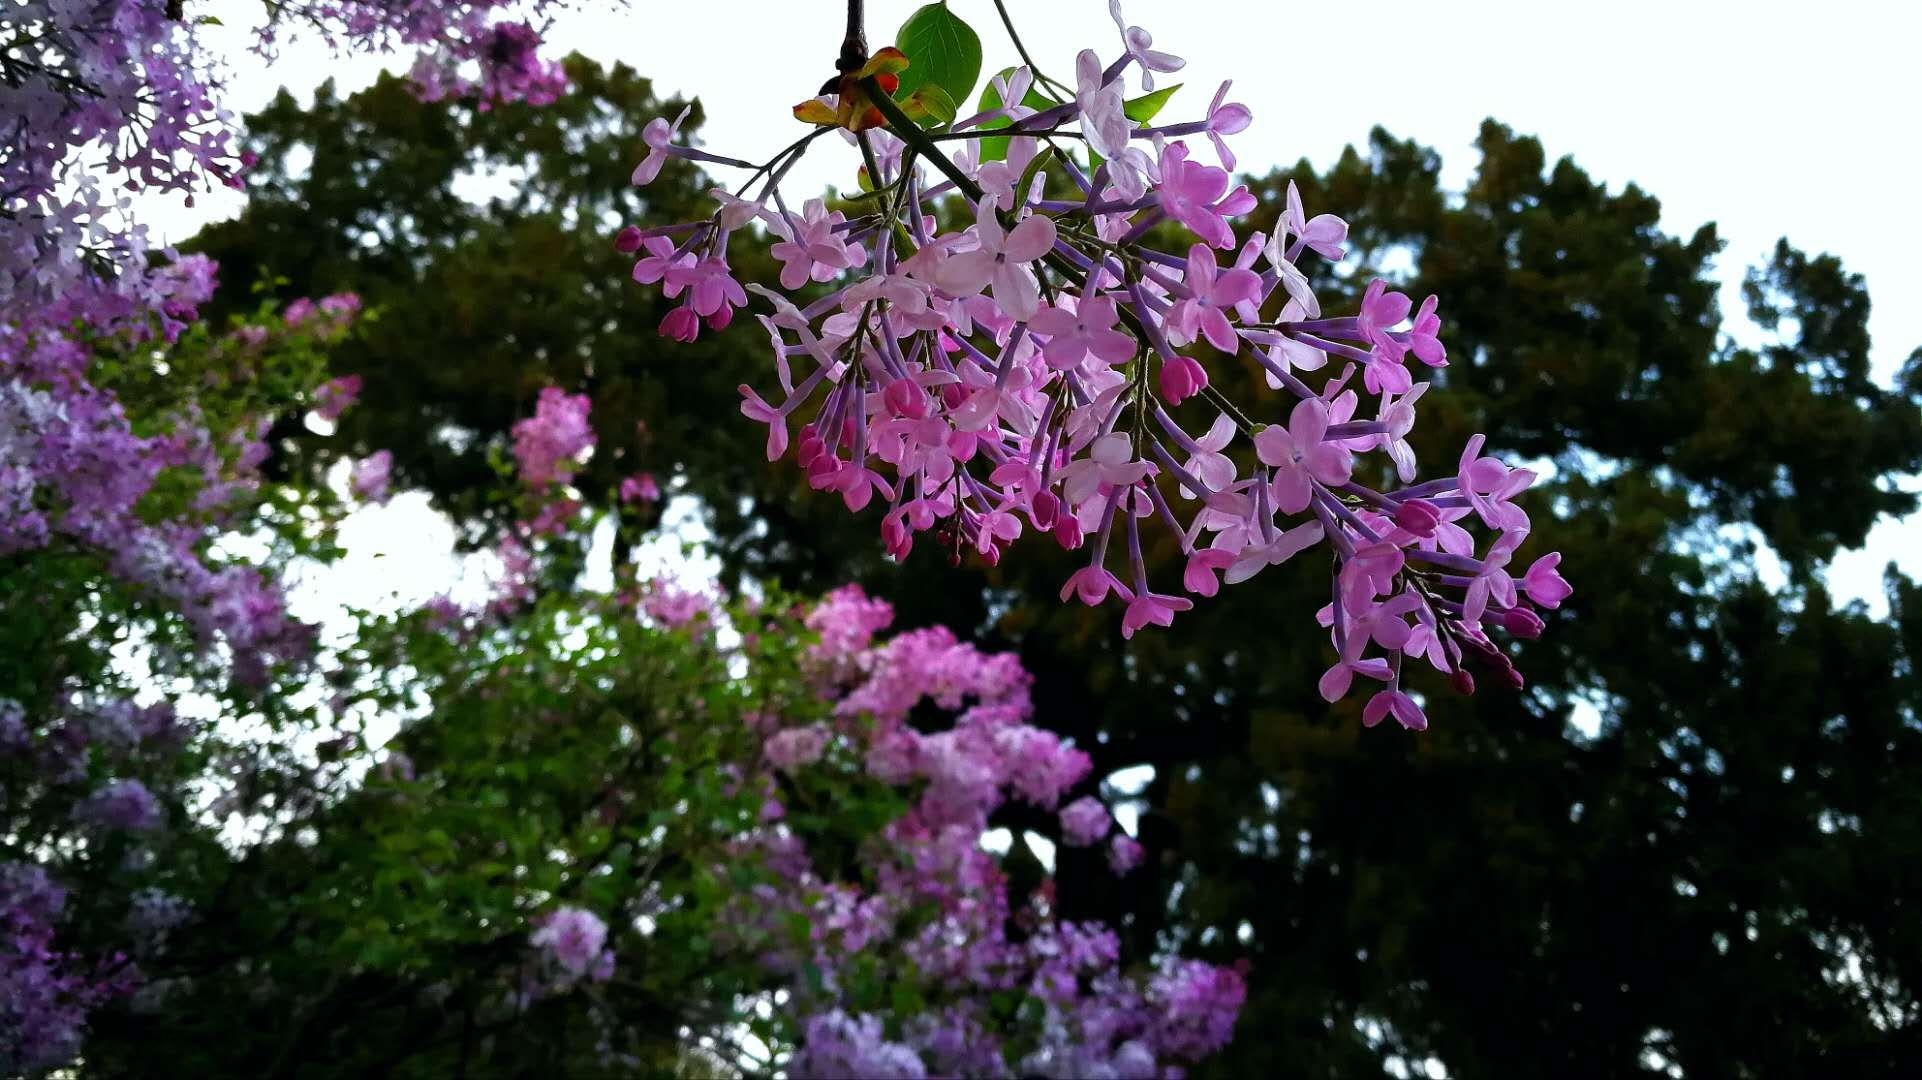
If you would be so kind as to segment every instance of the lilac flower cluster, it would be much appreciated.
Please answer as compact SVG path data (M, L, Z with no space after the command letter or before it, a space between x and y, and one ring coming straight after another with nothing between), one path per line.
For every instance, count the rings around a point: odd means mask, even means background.
M191 207L195 192L240 185L245 162L233 146L233 117L221 104L221 65L177 0L16 0L0 19L0 184L0 322L9 321L88 283L139 298L144 288L147 233L129 215L129 200L115 190L182 193ZM370 52L418 50L415 76L420 93L431 100L452 95L477 97L483 108L502 101L552 102L568 85L559 65L538 56L539 33L528 20L548 5L544 0L404 0L313 0L274 5L259 44L269 53L284 31L296 26L338 47Z
M96 345L174 338L214 288L214 266L205 258L187 257L145 278L159 304L143 310L121 290L85 282L28 318L13 321L0 334L0 556L58 546L100 558L110 575L176 609L209 645L218 639L231 648L242 672L261 672L267 664L304 653L309 631L288 616L277 587L249 566L214 566L202 555L226 508L250 489L265 447L246 437L226 446L189 416L180 417L165 434L140 435L114 392L91 381ZM192 513L149 522L137 510L165 468L196 470L205 482ZM329 297L333 314L289 333L338 335L358 303Z
M243 521L265 452L261 411L298 403L161 394L155 402L139 371L144 362L198 375L230 365L252 369L269 346L308 358L352 322L359 301L346 295L294 306L286 318L220 335L182 333L214 286L214 265L186 257L137 278L138 290L90 277L0 325L0 553L15 564L24 604L41 602L40 589L80 587L102 598L121 593L138 603L128 613L108 604L87 631L108 639L146 639L145 658L167 676L232 678L251 691L274 665L308 657L312 630L287 615L279 584L253 565L217 561L213 543ZM51 945L64 898L54 879L101 881L102 869L133 881L150 862L156 835L187 799L184 750L194 734L166 700L145 702L113 697L109 675L49 672L5 688L29 700L0 700L0 770L10 778L0 809L0 830L45 865L0 869L0 1071L12 1076L59 1067L74 1054L89 1010L137 988L138 972L117 954L87 962ZM124 928L129 952L152 956L188 912L179 899L151 890L133 893ZM192 633L152 632L178 622Z
M392 462L392 452L382 449L355 463L349 481L351 493L357 498L375 505L385 505L391 497L390 487Z
M356 402L363 385L363 380L357 374L334 378L315 390L313 412L317 418L330 423L338 421L348 408Z
M767 968L787 989L793 1075L1172 1075L1227 1043L1245 991L1240 970L1166 957L1125 968L1118 937L1102 926L1063 920L1051 910L1052 883L1024 903L1012 898L998 862L981 844L993 812L1011 799L1048 812L1089 775L1088 755L1032 722L1031 677L1013 654L985 654L939 626L884 636L894 618L890 605L847 586L799 614L815 639L802 654L803 695L819 695L827 707L765 708L747 717L760 754L723 767L736 793L758 792L759 811L744 830L726 825L720 873L732 876L747 862L771 875L735 897L722 914L717 939ZM568 905L535 920L513 1000L522 1005L609 977L614 963L612 930L597 914ZM834 862L817 865L809 850L810 829L790 824L790 794L820 784L843 799L855 785L888 802L905 796L908 809L877 829L862 826L856 871ZM528 465L548 482L530 493L533 511L557 495L552 470L588 446L587 401L554 392L519 433L522 489ZM614 601L657 626L720 644L714 600L659 581L625 588ZM584 538L575 520L523 547L516 530L512 594L502 593L481 620L506 617L535 599L549 557L563 544ZM1098 803L1089 798L1073 804L1087 843L1107 842L1116 874L1132 871L1144 854ZM754 626L759 607L751 603L733 611L746 672L752 672L767 628ZM913 994L914 1007L874 1005L875 982ZM943 727L926 722L930 708L954 717Z
M764 958L776 971L810 974L791 988L800 1044L788 1066L795 1076L1160 1076L1212 1054L1227 1042L1246 990L1237 971L1167 958L1144 977L1123 972L1118 938L1102 926L1061 921L1048 910L1046 891L1018 909L1009 900L1006 878L980 842L991 812L1009 797L1050 809L1090 768L1085 754L1030 724L1029 676L1011 654L984 655L938 627L875 641L892 617L887 606L848 586L829 595L805 617L821 640L809 650L809 665L834 703L834 723L778 728L766 734L766 759L788 773L851 766L884 783L919 792L910 809L864 850L862 884L823 878L795 833L784 828L785 807L770 794L765 831L753 841L781 879L750 896L748 920L775 926L785 914L803 915L811 929L807 941L776 945ZM857 980L870 976L926 997L926 1008L906 1017L859 1011L848 1004ZM907 714L924 700L958 715L948 731L924 732L908 726ZM1070 809L1075 815L1110 823L1105 808Z
M539 952L545 988L548 992L563 991L584 980L602 982L613 976L615 954L607 948L608 928L604 921L592 913L579 908L562 906L537 919L529 942Z
M1234 180L1227 141L1252 120L1224 83L1200 119L1152 126L1129 119L1125 78L1181 66L1114 10L1126 51L1109 62L1084 49L1071 87L1023 66L996 78L980 112L928 129L909 119L887 83L914 59L885 49L839 83L840 94L796 106L796 115L821 126L760 166L674 143L679 121L650 123L635 183L651 182L668 158L749 168L752 175L704 221L620 233L615 246L639 254L632 276L681 301L660 331L683 341L728 324L753 292L763 299L778 392L742 387L744 415L767 426L769 460L792 454L815 488L837 493L852 512L879 503L881 541L899 559L927 532L957 561L969 550L991 564L1030 530L1088 556L1060 593L1090 606L1118 598L1124 636L1171 621L1201 598L1318 547L1331 558L1330 603L1321 614L1337 655L1319 689L1334 702L1360 677L1373 685L1362 719L1426 727L1418 702L1401 688L1404 662L1425 660L1470 693L1476 666L1517 688L1522 682L1493 633L1532 638L1569 591L1552 553L1511 571L1530 521L1515 501L1535 476L1483 453L1476 435L1451 474L1420 481L1409 438L1427 385L1414 372L1447 365L1436 298L1415 302L1377 279L1352 315L1324 315L1302 260L1343 258L1346 224L1328 213L1310 217L1293 185L1273 236L1236 229L1257 200ZM837 210L816 199L793 209L779 182L820 134L838 128L862 149L864 194ZM737 282L727 257L731 237L753 226L775 237L781 290ZM1235 402L1215 386L1209 371L1244 361L1258 368L1279 402ZM1180 590L1149 580L1144 533L1159 528L1185 558ZM1220 165L1197 160L1188 137L1206 138ZM1179 230L1193 239L1165 250L1148 239ZM967 224L944 229L945 209L965 210ZM1478 551L1475 527L1495 534Z
M587 395L569 395L554 386L541 390L534 414L515 423L511 430L514 456L522 482L529 488L537 491L554 484L564 484L571 480L581 457L594 445L595 437L588 420L591 403Z
M158 887L146 887L134 893L130 902L125 927L136 954L145 957L164 952L170 935L193 918L193 907L186 901Z
M40 867L21 864L0 864L0 1073L11 1076L34 1074L66 1064L79 1050L90 1011L133 990L137 973L122 957L106 957L96 963L57 948L56 932L65 909L66 894Z
M653 473L644 472L623 478L619 492L621 501L625 504L660 502L663 493Z
M0 27L0 137L9 150L0 156L0 319L61 296L94 275L94 266L135 269L146 252L145 234L125 222L125 199L107 190L102 178L119 175L130 189L182 192L236 184L239 162L232 148L230 117L216 102L219 86L191 23L170 15L167 0L30 0L12 4Z
M686 587L670 578L659 577L641 585L625 598L654 626L669 629L695 628L711 629L715 626L718 605L715 598L702 589Z
M453 25L459 32L446 40L438 50L422 52L409 73L420 99L431 102L451 98L474 98L483 112L498 103L521 102L533 105L552 104L568 89L567 76L559 63L539 56L540 33L526 22L504 21L488 26L486 11L471 11ZM422 3L412 7L438 13L451 5ZM470 63L479 70L477 79L464 75L461 69Z
M46 864L0 863L0 1074L31 1075L63 1065L78 1051L89 1012L101 1005L141 989L141 974L123 953L150 957L164 948L166 935L190 914L185 902L151 888L133 894L126 922L126 942L121 950L89 959L54 944L68 894L55 878L109 851L121 871L143 864L147 836L164 824L162 798L142 780L124 774L138 770L154 780L173 802L178 800L176 763L188 737L172 706L164 701L142 706L126 700L87 695L36 716L18 701L0 698L0 771L10 777L7 796L0 800L0 828ZM93 779L103 771L122 772L124 777L103 782Z
M76 808L75 818L99 829L123 832L147 832L159 827L163 813L152 792L138 779L114 780L97 789Z

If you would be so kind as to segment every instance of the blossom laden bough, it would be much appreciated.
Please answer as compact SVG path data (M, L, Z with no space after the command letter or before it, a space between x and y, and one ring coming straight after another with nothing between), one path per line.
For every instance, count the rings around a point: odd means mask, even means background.
M192 207L197 194L241 186L249 160L234 147L235 118L223 104L225 69L202 35L205 19L177 0L16 0L0 16L0 116L6 150L0 154L0 321L12 321L81 289L111 288L139 304L151 300L146 263L153 246L133 212L129 192L176 194ZM314 0L298 4L270 4L257 49L269 57L284 38L305 34L343 51L416 54L413 84L422 98L471 97L482 110L502 102L552 103L568 85L559 64L539 56L541 12L559 5L542 0Z
M1508 570L1530 528L1517 499L1535 476L1483 455L1476 435L1455 476L1421 481L1409 439L1428 385L1409 366L1446 367L1437 297L1415 301L1382 279L1371 282L1356 314L1325 316L1301 260L1344 258L1347 224L1327 212L1311 216L1292 183L1274 235L1237 228L1257 199L1233 178L1229 140L1253 121L1223 83L1201 120L1154 123L1173 88L1130 99L1127 82L1183 66L1110 4L1126 50L1112 60L1081 50L1070 86L1026 65L995 77L973 116L926 109L927 83L897 102L894 79L920 62L950 74L948 56L843 51L839 78L794 113L816 128L760 165L674 143L674 125L655 120L635 182L649 182L669 157L750 171L707 220L621 233L616 246L641 253L634 277L685 301L661 326L679 341L728 324L752 293L765 297L778 391L741 387L743 415L767 426L770 461L792 453L815 489L838 493L853 512L878 504L883 545L898 559L930 532L955 562L970 550L992 565L1026 534L1090 555L1062 588L1063 600L1124 604L1123 635L1170 623L1193 602L1148 580L1141 530L1163 530L1184 555L1183 591L1203 598L1316 548L1331 559L1330 605L1323 613L1338 660L1321 686L1332 701L1361 679L1381 685L1363 719L1425 726L1417 700L1401 689L1404 663L1424 660L1467 689L1469 665L1486 665L1513 687L1521 680L1490 633L1530 637L1568 593L1552 552L1517 576ZM792 165L829 131L859 148L861 193L833 211L816 199L795 210L780 185ZM783 267L779 291L737 284L728 265L729 238L748 226L767 229ZM1280 400L1231 401L1213 377L1227 361L1252 361ZM1184 250L1163 250L1148 239L1172 228L1190 236ZM1220 165L1194 159L1190 136L1206 136ZM971 94L973 74L939 91L955 103Z

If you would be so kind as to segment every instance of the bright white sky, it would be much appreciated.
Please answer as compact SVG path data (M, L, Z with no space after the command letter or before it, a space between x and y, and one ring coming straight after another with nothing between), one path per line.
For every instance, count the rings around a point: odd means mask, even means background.
M1233 98L1252 107L1256 124L1234 142L1244 169L1259 171L1304 157L1323 167L1376 124L1439 150L1448 186L1463 187L1477 159L1471 143L1484 116L1541 137L1551 158L1566 154L1613 188L1634 181L1663 200L1663 227L1681 235L1712 219L1726 239L1724 311L1741 311L1736 285L1781 235L1807 251L1834 253L1865 276L1876 305L1871 323L1876 368L1885 381L1922 339L1922 306L1900 300L1922 294L1922 264L1908 248L1922 239L1908 202L1922 159L1917 140L1899 135L1915 97L1913 44L1922 28L1922 5L1865 0L1806 3L1619 0L1604 6L1497 0L1450 3L1381 0L1365 5L1264 0L1126 0L1127 18L1153 32L1157 47L1189 58L1170 116L1200 107L1223 78L1235 79ZM587 10L559 18L549 40L607 62L623 60L656 81L658 92L700 95L706 108L705 144L718 152L760 161L800 130L787 111L831 74L845 10L837 0L636 0L623 10L585 0ZM314 46L288 48L271 68L244 51L260 0L190 2L189 14L219 14L234 63L231 103L241 113L260 106L283 84L302 96L331 75L348 91L370 82L380 66L361 58L343 61ZM1011 0L1017 24L1037 62L1058 78L1071 78L1074 52L1089 46L1111 59L1120 45L1103 0ZM1891 559L1922 575L1922 522L1884 523L1866 549L1838 559L1831 581L1841 595L1879 599L1880 568ZM171 240L237 210L238 200L214 198L187 212L175 204L146 203L141 214ZM988 73L1016 62L989 0L951 0L950 6L982 34ZM826 145L788 181L795 192L847 180L854 162ZM868 0L870 43L882 45L920 0Z

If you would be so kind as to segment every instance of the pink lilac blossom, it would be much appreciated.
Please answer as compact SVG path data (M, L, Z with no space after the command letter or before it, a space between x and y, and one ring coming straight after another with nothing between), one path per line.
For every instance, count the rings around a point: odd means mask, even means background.
M783 771L791 771L816 762L821 758L827 746L830 734L825 728L817 725L810 725L805 727L785 729L769 737L765 745L765 755L770 765Z
M585 395L569 395L556 387L546 387L539 395L534 415L518 422L512 426L513 452L523 484L537 491L554 484L564 484L571 480L583 454L595 444L595 436L588 422L590 399Z
M357 401L362 387L362 378L356 374L332 379L315 390L313 396L313 411L319 419L329 422L337 422L345 411Z
M1348 226L1334 214L1310 214L1292 183L1273 236L1244 227L1256 197L1234 179L1230 141L1253 121L1222 84L1200 119L1140 125L1124 115L1128 81L1181 66L1115 10L1125 52L1110 61L1087 49L1076 58L1073 100L1051 108L1005 107L955 121L936 142L882 97L871 96L883 127L859 119L874 196L837 217L814 204L795 215L779 183L814 140L803 139L758 165L682 145L667 120L656 120L636 182L651 178L668 158L754 171L706 220L621 232L620 247L639 253L634 278L679 298L708 275L717 285L663 330L685 340L760 295L775 368L772 388L741 387L743 415L767 427L769 460L792 454L814 489L836 493L854 513L874 506L885 551L902 560L929 534L955 564L970 552L992 566L1026 536L1087 555L1061 588L1063 602L1123 604L1122 636L1173 623L1193 602L1313 550L1329 560L1331 644L1340 660L1323 690L1348 692L1357 676L1389 695L1367 717L1395 716L1410 728L1418 707L1400 687L1406 660L1425 660L1465 688L1467 665L1496 669L1509 687L1521 679L1490 634L1531 637L1569 593L1551 552L1519 579L1507 568L1530 529L1517 500L1535 476L1484 454L1477 434L1453 475L1422 480L1409 441L1428 387L1409 369L1447 366L1438 302L1371 281L1354 315L1324 315L1302 261L1343 259ZM760 222L779 240L780 289L735 290L726 266L730 237ZM1141 531L1161 530L1183 556L1179 590L1150 580ZM1217 364L1255 364L1275 396L1230 401L1210 375ZM1189 237L1177 251L1150 246L1152 229L1171 223ZM1415 631L1377 635L1388 603ZM1221 167L1194 160L1188 137L1212 141ZM1010 95L1038 81L1025 66L1001 80ZM835 110L803 105L796 113L824 125ZM1084 144L1100 156L1083 162L1061 147ZM974 140L1004 140L1005 161Z
M247 567L213 565L203 554L220 529L226 504L256 484L255 469L266 449L243 428L224 441L187 416L176 418L170 430L141 435L114 394L90 381L97 350L173 341L214 287L214 266L206 259L187 258L144 275L146 300L136 304L125 290L84 283L0 332L0 510L0 555L57 546L94 555L116 580L163 601L183 616L207 645L224 639L244 677L254 678L271 664L305 655L311 631L287 616L275 587ZM166 468L197 468L206 482L191 514L153 522L134 512ZM281 331L308 340L329 340L344 328L331 319L326 323Z
M1014 655L983 653L940 626L887 635L892 609L850 585L798 614L817 639L802 653L803 684L821 697L823 708L757 710L742 717L760 752L723 769L754 806L718 872L746 871L760 880L734 898L717 941L748 951L788 993L782 1012L795 1047L785 1066L796 1075L1169 1075L1220 1049L1240 1008L1240 972L1154 956L1125 964L1118 937L1102 926L1065 920L1053 911L1051 882L1026 900L1010 895L1007 876L982 842L994 814L1010 802L1050 811L1091 771L1087 754L1032 722L1031 677ZM558 911L533 926L535 948L522 968L517 1001L573 990L611 964L605 927ZM816 867L798 823L815 814L790 813L787 802L798 791L836 797L859 786L905 809L848 852ZM857 1011L846 996L854 979L878 979L913 990L926 1007ZM532 600L548 555L568 534L519 549L520 605ZM742 627L743 662L750 673L757 660L754 642L790 622ZM1118 874L1139 862L1139 850L1114 843L1108 858ZM752 620L769 615L750 603L731 618ZM1014 1021L1005 1020L1004 1000L1016 1004Z
M765 757L790 778L770 791L762 832L747 838L745 850L760 853L779 883L758 888L739 913L744 927L782 928L793 914L805 919L807 935L764 947L763 960L774 974L814 973L787 987L798 1046L787 1066L795 1076L1035 1075L1060 1077L1173 1075L1225 1045L1242 1002L1243 985L1238 971L1165 957L1143 974L1126 971L1116 935L1100 926L1062 920L1051 913L1046 888L1026 904L1015 904L997 860L980 845L992 813L1009 798L1048 808L1088 774L1088 759L1053 735L1030 726L1029 676L1009 654L982 654L937 626L878 640L892 613L850 585L827 596L804 619L822 637L806 654L819 691L834 703L834 728L858 753L823 757L829 730L818 722L791 726L761 717ZM823 877L786 821L780 790L828 773L839 791L858 766L873 780L914 794L906 812L863 849L859 884ZM839 992L858 957L864 977L897 980L927 1002L911 1015L850 1011ZM1064 837L1097 843L1113 823L1100 802L1083 798L1063 811ZM1117 875L1135 868L1142 852L1119 835L1108 856ZM906 717L929 703L954 717L946 728ZM1013 1021L989 1019L990 1001L1009 998L1020 1004Z
M539 951L560 979L569 982L581 980L605 981L613 975L615 956L607 947L608 927L601 918L580 908L562 906L536 920L528 942Z
M1100 801L1090 796L1084 796L1063 808L1060 814L1063 840L1070 845L1086 847L1097 844L1108 835L1113 823L1111 814Z
M1145 857L1145 850L1141 844L1125 834L1117 834L1111 840L1108 851L1108 861L1111 871L1118 876L1125 876L1139 866Z
M657 626L668 628L682 628L704 621L709 627L714 623L715 600L704 591L687 588L669 578L656 578L645 585L640 594L638 605L639 611Z
M661 499L662 493L655 478L652 473L640 473L623 479L619 492L622 503L654 503Z
M381 449L356 464L351 475L350 488L355 497L375 505L386 505L391 497L389 488L392 459L391 451Z

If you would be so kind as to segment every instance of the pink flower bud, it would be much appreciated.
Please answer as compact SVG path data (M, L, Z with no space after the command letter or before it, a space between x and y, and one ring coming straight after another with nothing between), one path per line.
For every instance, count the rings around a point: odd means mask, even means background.
M1063 514L1058 519L1053 529L1053 536L1064 550L1076 550L1083 544L1083 533L1078 521L1073 515Z
M1540 637L1545 625L1542 619L1531 610L1520 606L1501 613L1500 618L1501 624L1506 631L1516 637L1528 640L1532 640Z
M1162 363L1158 379L1158 384L1162 397L1172 405L1178 405L1210 384L1205 370L1193 359L1185 356L1176 356Z
M813 425L807 425L801 429L800 436L796 444L796 464L804 470L808 470L825 452L825 444L815 431Z
M899 561L905 560L913 547L913 535L902 519L893 515L884 518L881 529L884 546L889 555Z
M1033 497L1031 505L1031 518L1038 529L1048 530L1054 527L1059 513L1059 500L1052 492L1042 491Z
M900 378L889 383L883 395L885 405L894 415L908 419L919 420L929 415L927 402L918 385L912 379Z
M662 336L685 343L694 341L698 337L700 325L699 317L690 306L682 305L669 312L658 328Z
M966 463L973 459L979 447L979 437L976 432L956 430L950 433L947 441L950 454L959 462Z
M1450 675L1449 681L1452 688L1464 696L1472 696L1475 691L1475 682L1473 676L1466 669L1458 669Z
M617 252L624 254L630 254L640 249L643 242L643 238L640 228L630 225L622 228L617 234L614 241L614 247Z
M1409 499L1399 504L1395 511L1394 518L1398 526L1412 535L1423 538L1432 538L1441 521L1439 508L1431 502L1421 499Z

